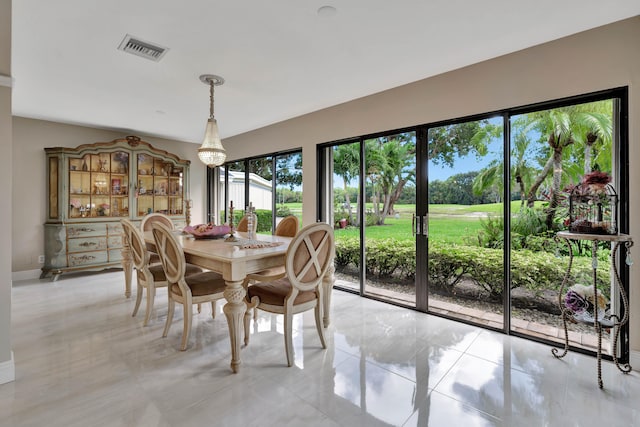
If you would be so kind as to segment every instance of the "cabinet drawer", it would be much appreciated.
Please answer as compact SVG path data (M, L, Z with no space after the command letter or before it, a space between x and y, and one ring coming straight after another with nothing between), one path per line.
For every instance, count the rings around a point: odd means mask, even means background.
M117 222L119 223L111 223L107 224L107 228L109 236L121 235L123 233L123 229L121 223Z
M106 263L108 259L108 255L107 251L95 251L93 252L80 253L72 254L68 254L68 264L70 267L86 265Z
M107 252L109 252L109 262L120 261L122 260L122 254L121 249L111 249Z
M106 231L107 231L106 224L95 224L85 223L87 224L68 225L66 229L68 239L69 238L85 237L98 236L103 236L107 234Z
M113 249L122 248L123 244L123 236L121 235L110 235L108 238L108 247L109 249Z
M68 239L67 244L67 253L87 252L107 249L107 239L104 235L103 237L99 237L78 239Z

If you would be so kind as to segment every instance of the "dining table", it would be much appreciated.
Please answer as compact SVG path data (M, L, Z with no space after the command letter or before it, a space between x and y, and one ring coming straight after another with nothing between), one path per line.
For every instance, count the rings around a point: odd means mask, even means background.
M235 239L198 239L176 230L175 234L183 249L186 262L221 274L226 284L224 295L226 302L222 310L227 318L231 348L231 370L237 374L241 364L240 354L244 331L243 320L247 308L245 298L247 289L243 286L246 275L277 267L284 266L286 253L292 238L280 236L258 234L251 240L246 232L234 232ZM335 269L332 262L322 280L323 292L323 324L326 329L330 323L330 308ZM125 238L123 253L123 265L125 277L125 295L128 299L131 295L131 282L133 267L130 250ZM151 231L143 232L148 249L155 252L156 245Z

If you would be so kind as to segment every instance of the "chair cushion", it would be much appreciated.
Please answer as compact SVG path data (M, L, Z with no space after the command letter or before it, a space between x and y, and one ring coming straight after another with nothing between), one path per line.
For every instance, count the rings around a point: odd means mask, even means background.
M277 275L286 273L285 272L285 270L284 266L278 266L280 267L275 267L247 275L247 277L251 279L252 280L260 280L264 278L265 277Z
M291 292L291 285L287 279L283 278L278 280L258 283L254 285L249 286L247 292L247 298L249 299L254 296L258 296L261 302L266 304L283 306L285 301L286 296ZM316 293L313 291L305 291L303 292L299 292L294 301L294 305L305 303L316 299Z
M156 264L148 266L155 282L161 282L167 280L163 268L161 264ZM197 266L191 264L187 264L186 269L185 276L189 276L195 274L202 273L203 269Z
M162 263L158 254L153 252L150 252L150 259L149 264L157 264Z
M191 264L186 264L185 272L185 276L190 276L196 274L201 273L204 271L201 267Z
M153 277L154 282L160 282L165 281L167 280L162 266L161 264L154 264L149 266L149 270L151 273Z
M225 288L225 282L221 275L218 273L210 271L194 274L189 276L185 276L185 281L191 290L192 296L203 296L223 292ZM173 284L171 290L175 294L181 295L180 287L176 284Z

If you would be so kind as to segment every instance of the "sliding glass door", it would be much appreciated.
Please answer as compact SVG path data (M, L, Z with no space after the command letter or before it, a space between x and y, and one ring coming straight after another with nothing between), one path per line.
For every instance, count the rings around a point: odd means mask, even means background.
M428 204L428 269L427 273L428 311L495 328L502 328L504 315L504 253L503 240L504 218L504 178L503 117L490 117L481 119L447 124L427 129L428 184L426 189Z
M371 297L557 345L564 343L565 331L560 313L570 291L590 295L594 279L601 296L598 303L606 318L624 318L624 305L613 279L612 262L619 267L623 286L628 290L628 269L624 263L625 247L611 260L611 244L599 243L595 257L591 244L579 242L572 247L573 262L566 289L559 289L569 265L570 249L556 241L555 235L571 227L569 196L576 187L590 181L608 182L617 193L619 208L615 220L620 233L628 232L627 89L613 90L468 118L420 126L319 146L320 194L319 218L335 224L337 286ZM568 322L569 346L593 353L599 340L592 325ZM628 325L622 328L617 347L621 360L628 356ZM610 354L615 349L611 334L604 334L604 352Z

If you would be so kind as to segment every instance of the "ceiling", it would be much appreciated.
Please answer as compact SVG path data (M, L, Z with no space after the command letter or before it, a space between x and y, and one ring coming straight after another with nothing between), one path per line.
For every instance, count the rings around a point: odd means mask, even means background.
M215 89L215 114L223 138L388 89L588 29L640 14L640 0L538 0L534 1L492 0L477 1L457 0L192 0L185 2L170 0L13 0L12 41L13 115L116 130L128 134L141 134L201 143L209 110L209 88L198 79L201 74L220 74L227 82ZM127 34L170 49L158 63L116 49Z

